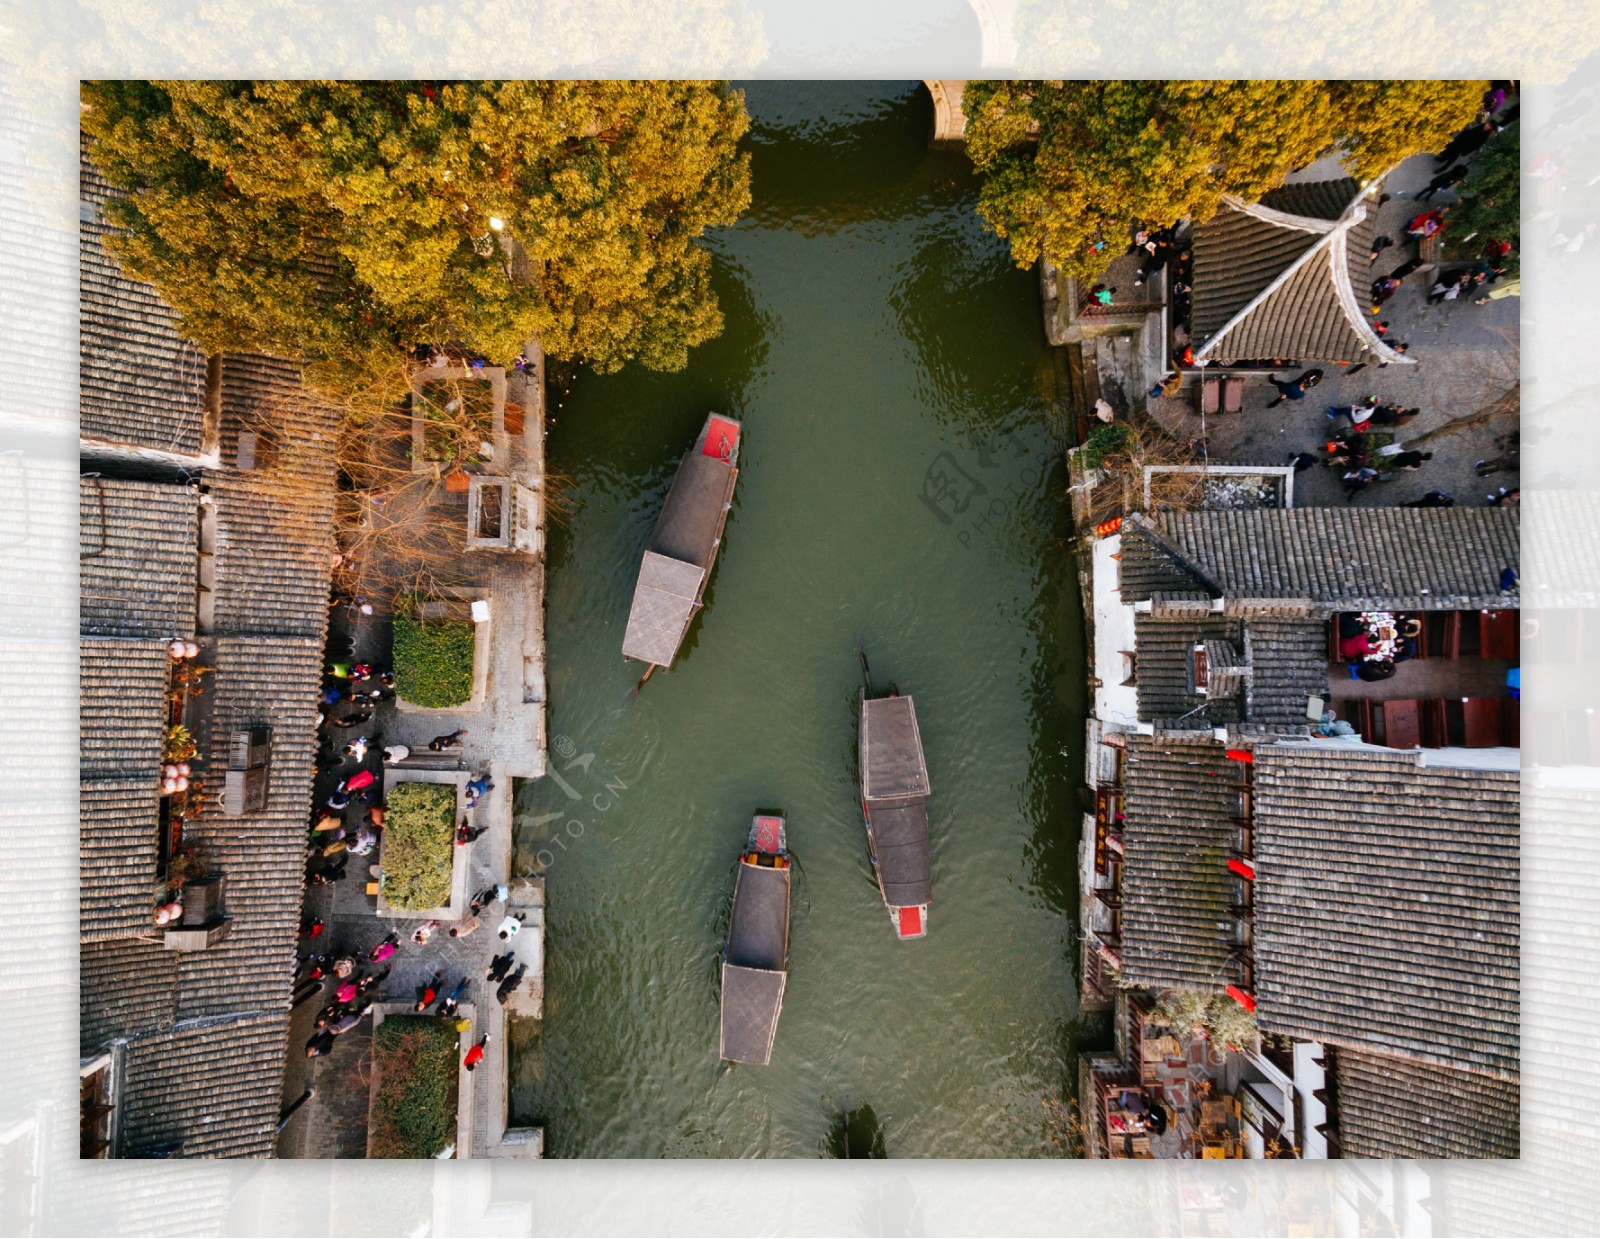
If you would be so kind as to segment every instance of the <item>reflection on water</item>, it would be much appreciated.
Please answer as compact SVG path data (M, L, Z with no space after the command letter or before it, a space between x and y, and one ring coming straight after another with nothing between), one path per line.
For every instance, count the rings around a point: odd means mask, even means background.
M873 1107L871 1146L897 1156L1038 1156L1054 1151L1041 1123L1041 1098L1069 1091L1075 1075L1074 878L1083 709L1081 627L1064 533L1058 371L1039 324L1037 287L974 216L975 185L965 156L926 149L929 100L914 83L750 84L755 209L712 242L727 330L677 374L580 375L557 390L550 465L573 481L574 512L550 540L548 616L552 765L562 778L521 785L517 867L547 873L550 914L544 1027L513 1032L513 1121L543 1124L551 1156L819 1156L840 1116ZM745 419L741 475L716 573L679 662L639 692L619 649L638 561L674 469L711 408ZM931 774L934 895L927 940L897 943L870 871L854 780L857 644L869 650L875 680L914 694ZM797 869L788 990L770 1067L718 1072L718 967L738 851L756 809L782 808Z

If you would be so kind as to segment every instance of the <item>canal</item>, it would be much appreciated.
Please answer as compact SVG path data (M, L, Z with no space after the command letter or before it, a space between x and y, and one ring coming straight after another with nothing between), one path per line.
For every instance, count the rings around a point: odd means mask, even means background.
M569 481L570 517L550 534L548 620L552 778L520 787L517 870L547 874L549 917L545 1020L513 1037L512 1121L544 1126L551 1157L823 1157L840 1113L871 1105L889 1157L1036 1156L1060 1151L1044 1099L1069 1099L1075 1077L1075 872L1085 691L1082 625L1065 525L1065 379L1042 334L1036 276L1017 270L975 214L976 184L964 155L927 149L932 102L916 83L751 83L753 208L711 241L726 331L674 375L626 372L552 382L548 463ZM737 495L707 603L674 667L632 695L640 668L621 659L620 644L640 556L674 470L710 410L730 412L746 424ZM870 871L853 775L859 642L877 679L914 694L932 779L933 900L926 940L897 943ZM737 855L756 809L783 811L797 870L788 992L770 1067L718 1072L719 962Z

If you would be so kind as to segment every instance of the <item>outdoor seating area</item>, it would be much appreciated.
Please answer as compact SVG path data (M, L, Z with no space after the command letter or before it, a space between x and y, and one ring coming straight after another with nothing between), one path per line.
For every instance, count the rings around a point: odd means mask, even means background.
M1112 1158L1193 1159L1234 1159L1249 1156L1245 1121L1237 1095L1250 1068L1244 1055L1216 1045L1199 1028L1181 1031L1167 1027L1137 999L1128 1001L1128 1066L1117 1070L1097 1069L1093 1074L1097 1105L1096 1114L1106 1155Z
M1328 623L1329 681L1335 717L1349 723L1366 742L1397 749L1520 747L1519 661L1519 611L1499 610L1416 612L1373 611L1337 614Z

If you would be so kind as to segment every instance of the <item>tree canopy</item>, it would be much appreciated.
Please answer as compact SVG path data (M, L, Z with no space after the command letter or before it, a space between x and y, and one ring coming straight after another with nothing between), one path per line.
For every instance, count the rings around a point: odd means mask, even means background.
M1513 123L1489 140L1473 158L1467 178L1457 189L1459 201L1451 207L1446 235L1448 248L1461 250L1462 255L1481 253L1486 242L1503 239L1514 247L1505 260L1508 274L1514 275L1520 270L1520 202L1521 190L1519 125Z
M1480 81L970 81L964 92L967 149L983 177L978 210L998 234L1009 239L1017 265L1029 268L1042 257L1079 280L1093 279L1120 248L1133 220L1164 226L1185 215L1203 221L1214 214L1225 194L1252 200L1280 183L1286 174L1340 147L1351 175L1369 181L1411 154L1440 147L1474 117L1486 84Z
M749 159L736 148L749 123L741 95L720 83L661 81L358 82L86 82L82 118L93 160L121 196L107 204L108 222L126 231L109 243L128 273L153 285L179 314L183 331L209 352L257 352L351 364L424 343L453 343L504 364L536 333L549 354L611 372L630 360L655 369L681 369L691 347L717 335L723 321L710 285L710 257L698 241L708 229L733 223L749 203Z

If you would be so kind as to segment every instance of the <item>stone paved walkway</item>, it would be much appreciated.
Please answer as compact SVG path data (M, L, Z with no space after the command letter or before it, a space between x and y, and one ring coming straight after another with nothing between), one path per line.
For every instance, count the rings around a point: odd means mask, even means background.
M320 918L327 927L314 946L328 955L353 954L359 959L393 930L402 937L398 951L386 962L392 973L371 995L382 1001L414 1001L415 992L438 968L446 971L446 993L464 976L470 983L465 997L480 1013L472 1036L491 1034L489 1049L475 1076L473 1149L476 1156L527 1156L539 1146L518 1141L496 1153L506 1131L509 1040L505 1014L485 977L491 956L522 944L518 959L542 959L543 887L539 880L512 884L514 781L545 774L545 696L542 556L469 551L477 595L490 603L490 660L486 699L480 708L458 712L399 709L393 701L379 702L369 723L331 733L336 745L363 734L374 744L366 764L389 784L403 779L406 765L490 774L494 786L469 816L489 830L465 848L468 864L467 896L497 885L512 886L511 904L538 909L515 940L503 945L494 932L508 905L496 902L482 913L482 927L465 938L452 939L442 925L424 947L409 941L421 919L379 917L375 897L366 893L369 863L381 863L382 849L366 857L349 856L346 879L329 886L307 887L304 916ZM331 1054L308 1062L302 1052L318 1011L331 1000L333 986L325 981L321 993L297 1006L292 1017L284 1102L291 1105L309 1084L317 1093L286 1122L277 1150L282 1157L364 1157L370 1035L365 1024L340 1038ZM508 398L525 409L524 434L499 438L495 458L525 483L543 482L543 368L530 379L519 373L508 377ZM364 616L341 606L330 623L330 649L348 639L356 660L388 668L393 633L389 615ZM518 1012L542 1010L542 961L539 974L526 977ZM317 779L318 803L357 767L349 761ZM428 741L463 727L468 731L458 752L431 753ZM413 750L406 763L386 770L380 765L382 745L397 743ZM352 826L360 820L359 803L346 813Z

